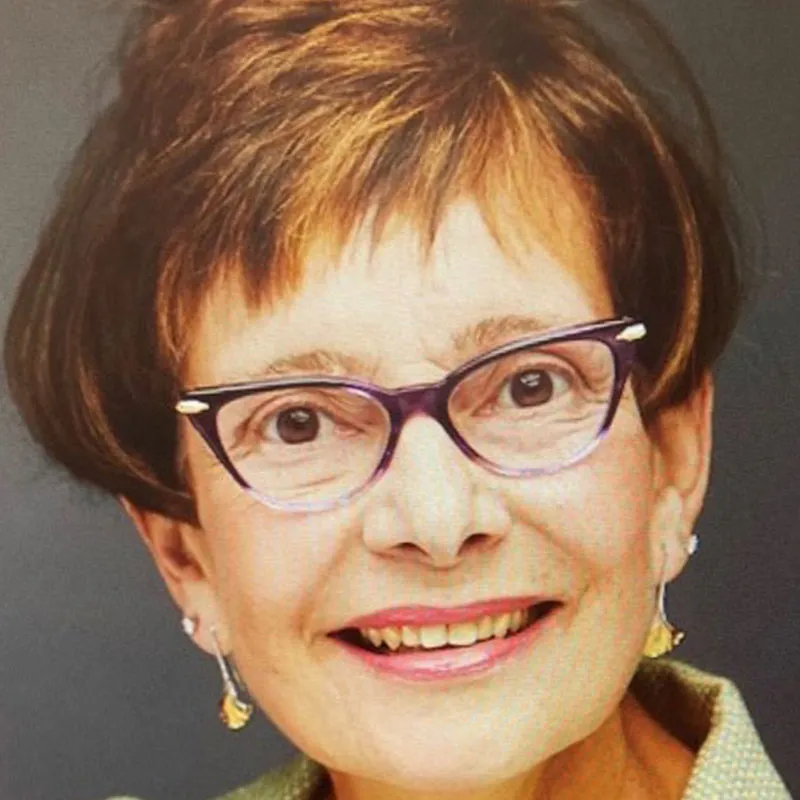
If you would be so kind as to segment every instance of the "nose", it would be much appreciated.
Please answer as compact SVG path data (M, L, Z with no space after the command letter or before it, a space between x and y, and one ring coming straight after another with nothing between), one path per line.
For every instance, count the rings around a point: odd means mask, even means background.
M507 516L496 500L492 502L480 501L480 478L466 456L462 453L437 421L421 414L408 420L403 429L387 473L384 477L386 489L381 503L366 514L364 525L364 539L367 546L375 552L423 562L440 569L455 567L471 551L492 546L504 536L508 526Z

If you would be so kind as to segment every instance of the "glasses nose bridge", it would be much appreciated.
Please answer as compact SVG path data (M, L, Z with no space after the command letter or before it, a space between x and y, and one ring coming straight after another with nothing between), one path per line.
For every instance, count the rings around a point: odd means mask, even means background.
M394 393L390 414L392 418L392 432L384 458L383 466L387 468L407 421L417 415L427 416L437 422L454 443L463 451L463 446L451 425L446 408L446 399L449 383L446 379L433 384L420 384L399 390Z
M442 423L440 408L440 400L442 388L442 383L409 386L395 395L397 415L396 424L398 433L412 416L419 414L426 415Z

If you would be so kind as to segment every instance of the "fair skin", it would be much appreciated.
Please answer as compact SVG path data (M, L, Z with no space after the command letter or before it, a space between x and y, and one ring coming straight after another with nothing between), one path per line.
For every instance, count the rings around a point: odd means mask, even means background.
M196 643L212 653L209 628L215 624L223 651L231 654L256 703L300 749L329 769L337 800L432 798L479 800L523 798L679 798L691 771L692 755L653 721L626 691L640 658L660 578L674 579L686 563L688 540L705 492L710 446L711 387L706 379L690 401L646 429L629 385L608 436L584 461L550 476L522 479L497 476L465 458L433 419L415 416L406 426L392 464L383 479L345 507L316 513L287 513L265 507L240 490L186 425L185 446L199 512L198 528L127 506L180 610L200 619ZM368 379L387 388L435 380L465 359L448 347L453 336L488 316L533 315L559 326L616 316L587 236L548 241L528 251L524 270L510 264L483 226L475 207L465 202L449 211L427 266L420 267L418 243L410 227L397 223L371 257L365 237L356 235L333 270L311 257L302 289L267 313L249 312L235 291L212 295L195 336L185 385L215 385L251 378L267 362L323 347L357 357L374 367ZM523 655L479 676L425 685L378 676L347 655L327 635L354 617L395 605L453 606L491 598L533 594L557 596L563 604L550 626Z

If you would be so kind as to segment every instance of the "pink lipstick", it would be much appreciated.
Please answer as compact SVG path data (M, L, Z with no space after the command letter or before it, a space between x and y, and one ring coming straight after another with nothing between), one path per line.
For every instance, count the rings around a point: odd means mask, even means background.
M455 608L437 608L426 606L411 606L395 608L356 618L345 628L330 635L348 656L357 659L369 669L382 675L412 682L441 681L486 673L515 655L526 650L552 626L554 617L563 605L560 601L518 597L471 604ZM452 645L453 634L445 626L476 622L482 619L483 634L480 641L476 641L473 627L472 643ZM436 627L437 643L419 642L432 627ZM525 620L520 629L507 627L509 616L516 613L517 626L521 617ZM486 629L492 619L500 627L487 635ZM376 638L371 642L364 638L365 631ZM413 637L412 646L406 646L408 636ZM403 645L397 643L402 629Z
M421 626L427 625L452 624L474 620L483 616L492 616L526 609L551 599L533 596L522 596L482 601L456 607L437 607L418 605L391 608L356 618L347 622L344 628L381 628L406 625Z

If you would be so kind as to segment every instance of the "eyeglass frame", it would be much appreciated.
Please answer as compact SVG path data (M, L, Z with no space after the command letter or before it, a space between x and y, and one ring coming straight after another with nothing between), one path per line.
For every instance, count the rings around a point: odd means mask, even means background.
M493 473L508 477L529 477L556 473L584 459L599 445L610 429L636 358L636 343L646 335L646 326L636 319L625 316L551 330L521 338L492 349L469 360L437 381L387 389L362 380L324 376L299 376L194 388L182 391L174 408L181 416L186 416L216 458L240 487L263 505L281 511L308 512L321 511L343 506L375 484L388 470L405 424L415 414L424 414L438 422L461 452L468 458ZM466 376L495 359L532 348L581 340L602 342L610 349L614 365L614 383L605 416L592 441L565 462L552 467L516 468L503 467L482 456L463 438L451 420L448 407L451 394ZM390 423L389 434L381 457L369 478L358 487L337 498L313 503L280 501L257 490L243 477L229 456L222 442L217 421L220 410L230 402L265 391L292 388L338 388L350 390L380 404L386 413Z

